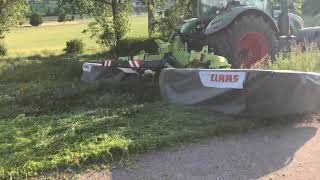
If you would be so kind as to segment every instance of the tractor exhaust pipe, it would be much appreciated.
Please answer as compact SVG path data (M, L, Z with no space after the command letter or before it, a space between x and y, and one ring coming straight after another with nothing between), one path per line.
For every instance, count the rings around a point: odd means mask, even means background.
M281 0L281 12L279 16L278 26L280 31L280 36L284 36L289 37L290 35L289 18L289 13L288 0Z
M289 7L288 0L281 0L281 12L279 16L278 23L279 31L280 35L279 40L279 51L281 51L285 53L287 53L291 51L291 46L295 44L295 41L296 37L292 35L291 34L290 30ZM293 0L289 0L291 1Z

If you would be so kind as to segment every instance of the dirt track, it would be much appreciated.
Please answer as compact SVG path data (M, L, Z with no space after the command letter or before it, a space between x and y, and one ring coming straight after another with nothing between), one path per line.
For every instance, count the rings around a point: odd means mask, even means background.
M101 172L89 173L82 175L81 179L103 179L122 180L141 179L145 180L154 179L168 179L195 180L202 179L206 180L219 179L227 180L236 179L294 179L313 180L320 179L320 123L319 121L295 125L288 127L279 127L260 130L243 135L219 138L214 138L205 142L189 145L178 149L174 149L151 153L143 156L136 164L135 168L127 169L116 169L111 172Z

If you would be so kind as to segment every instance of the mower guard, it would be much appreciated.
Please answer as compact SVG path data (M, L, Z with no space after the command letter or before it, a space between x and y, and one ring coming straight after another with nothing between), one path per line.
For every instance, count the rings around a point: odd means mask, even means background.
M81 79L83 82L90 83L109 82L113 83L114 82L120 82L128 72L129 71L125 72L123 69L113 68L105 68L102 64L94 63L84 63L83 66L83 71Z
M318 98L320 94L320 74L288 71L241 70L215 70L193 69L165 69L161 72L160 79L160 89L163 99L171 103L195 106L204 109L234 115L245 115L265 118L304 114L316 112L320 109L320 102Z

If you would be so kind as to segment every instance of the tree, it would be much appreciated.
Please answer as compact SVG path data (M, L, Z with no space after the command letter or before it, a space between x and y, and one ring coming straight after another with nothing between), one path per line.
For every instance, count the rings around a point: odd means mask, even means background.
M162 15L163 16L158 19L157 28L161 29L161 33L163 37L168 37L171 32L172 31L177 27L180 25L182 20L187 19L194 17L196 17L197 9L196 11L197 4L197 0L176 0L174 5L173 5L165 10Z
M0 39L4 38L4 33L19 25L21 21L25 18L25 14L27 10L27 1L25 0L0 0Z
M293 10L294 12L295 13L299 15L302 15L302 10L303 0L291 0L291 2L293 2L289 4L289 8ZM273 4L275 7L279 7L280 5L281 0L272 0ZM288 1L289 2L290 0Z
M87 9L84 9L83 6L85 5L80 5L78 4L85 3L85 1L71 0L58 0L56 10L58 15L60 19L61 20L57 22L63 22L68 20L67 17L69 15L73 16L77 14L81 16L87 13Z
M172 20L176 18L177 17L175 16L180 14L178 12L174 12L173 9L177 9L177 7L184 7L179 9L183 9L187 6L185 6L185 1L181 0L139 0L143 5L147 6L148 18L148 33L149 37L153 36L157 28L162 30L160 31L162 34L166 34L166 33L162 31L164 26L164 24L171 24ZM166 5L169 6L171 1L172 2L176 2L176 4L170 7L166 7ZM159 11L162 16L158 17L157 14L157 10ZM187 2L191 0L186 0Z
M98 38L98 42L103 45L111 47L117 47L119 42L129 30L129 15L131 8L130 9L131 0L63 0L63 4L68 5L72 4L77 6L83 12L93 17L95 21L89 24L88 29L83 32L90 32L92 37Z

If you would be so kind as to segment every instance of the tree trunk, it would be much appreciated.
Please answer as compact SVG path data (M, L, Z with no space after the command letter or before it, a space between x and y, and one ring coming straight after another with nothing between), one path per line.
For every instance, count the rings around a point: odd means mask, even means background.
M155 16L155 1L153 0L148 0L148 5L147 3L148 9L148 34L150 38L153 34L155 30L154 20Z
M198 13L197 10L198 12L198 1L196 0L192 0L192 2L191 7L192 5L191 10L191 16L193 17L197 17Z
M119 54L118 50L118 46L119 42L121 39L121 34L118 29L117 27L118 25L118 21L119 23L118 18L119 18L118 15L119 11L118 13L118 0L112 0L111 4L112 8L112 14L114 29L115 39L116 37L115 42L115 51L117 58Z

